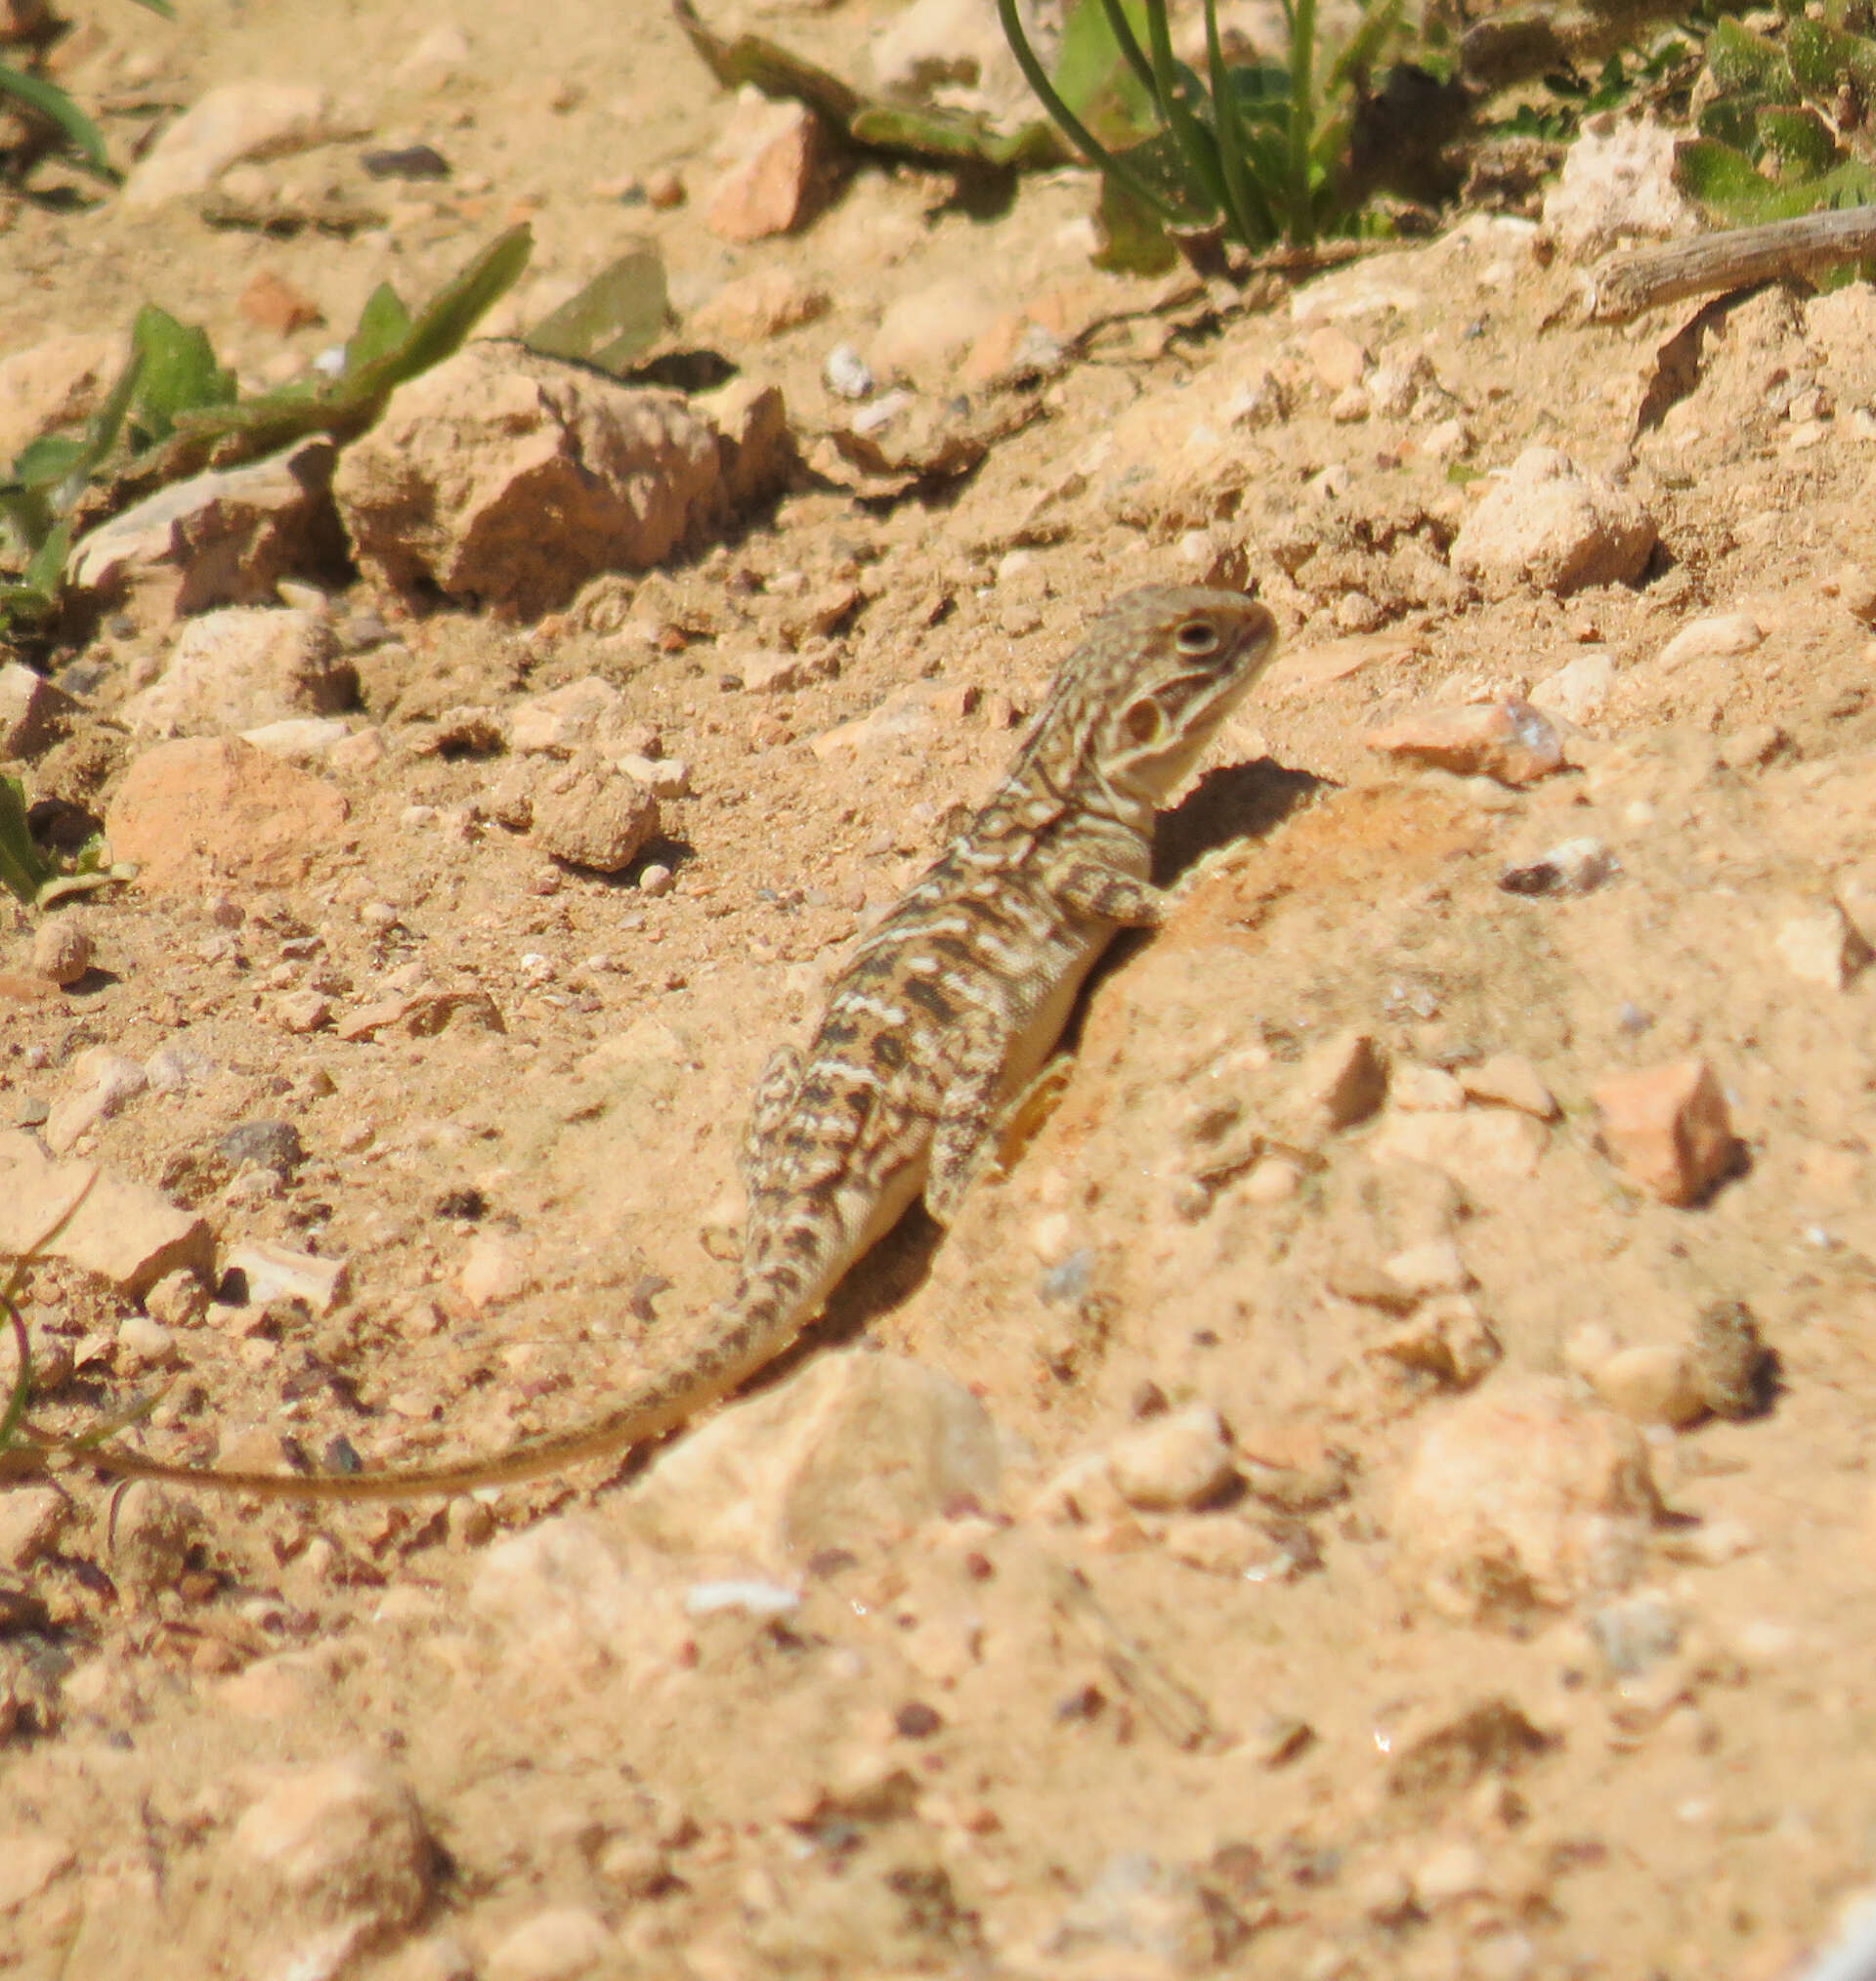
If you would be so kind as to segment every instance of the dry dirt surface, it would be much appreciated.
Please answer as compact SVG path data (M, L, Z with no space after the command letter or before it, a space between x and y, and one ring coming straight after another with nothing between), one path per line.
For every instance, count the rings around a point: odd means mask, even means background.
M388 1466L488 1451L580 1419L691 1340L736 1251L736 1138L761 1059L991 784L1091 607L1135 582L1257 579L1286 654L1171 811L1162 850L1176 911L1096 978L1063 1070L947 1233L914 1217L757 1390L647 1462L457 1499L337 1511L101 1482L82 1462L0 1476L0 1975L33 1981L203 1977L1250 1976L1774 1981L1876 1895L1876 1501L1867 1449L1876 1386L1876 293L1764 293L1730 309L1663 419L1636 432L1658 348L1693 310L1587 328L1563 306L1570 271L1528 220L1473 215L1441 239L1235 298L1091 271L1084 175L1045 175L985 215L914 170L858 169L797 233L731 246L704 224L730 105L652 0L448 12L191 0L177 27L100 0L65 69L121 152L220 82L318 82L347 137L243 170L242 198L376 205L362 234L210 229L194 201L8 205L0 235L0 355L123 328L146 298L203 323L251 382L300 373L386 277L414 298L519 216L539 243L509 330L649 235L682 316L785 404L804 463L780 500L665 569L604 578L532 621L352 587L289 595L348 663L339 725L264 755L194 703L168 743L138 713L185 629L130 600L49 665L77 706L12 771L137 840L142 875L49 919L90 936L85 974L24 910L0 909L0 1162L11 1224L94 1169L117 1209L31 1270L22 1301L46 1428L81 1432L161 1391L132 1441L185 1463ZM515 793L545 694L593 681L660 824L614 875L551 856ZM971 472L842 474L823 363L840 345L986 444ZM754 23L850 73L895 10L849 0ZM1533 550L1534 583L1490 549L1549 515L1623 575ZM236 305L268 272L324 320L265 330ZM369 181L361 151L424 143L448 179Z

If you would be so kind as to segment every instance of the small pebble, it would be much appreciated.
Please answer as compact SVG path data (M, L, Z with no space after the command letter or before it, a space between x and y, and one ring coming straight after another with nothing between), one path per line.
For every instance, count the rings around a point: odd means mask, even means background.
M1718 1416L1735 1420L1749 1419L1761 1413L1767 1405L1767 1392L1774 1373L1772 1356L1762 1341L1752 1310L1743 1301L1722 1300L1705 1307L1696 1321L1690 1353L1690 1374L1705 1406Z
M654 898L668 894L674 884L674 875L669 867L661 863L654 862L646 865L640 872L637 883L639 891Z
M857 402L868 398L875 388L873 374L855 346L844 342L829 352L823 364L822 378L827 389L836 397Z
M41 923L34 934L31 952L31 968L34 972L63 987L74 984L85 975L90 966L92 951L91 937L82 921L69 914L54 914Z
M1619 863L1600 840L1587 836L1559 842L1530 864L1504 869L1497 883L1503 891L1523 896L1569 896L1589 893L1621 869Z

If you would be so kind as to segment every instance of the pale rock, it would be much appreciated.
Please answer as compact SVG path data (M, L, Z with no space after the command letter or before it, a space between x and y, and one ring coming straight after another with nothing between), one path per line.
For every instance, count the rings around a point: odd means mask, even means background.
M576 1906L562 1906L534 1913L509 1929L490 1949L485 1970L489 1981L582 1981L585 1976L618 1973L619 1943L596 1913Z
M1469 1390L1500 1361L1502 1351L1496 1335L1471 1299L1462 1294L1444 1294L1421 1301L1410 1318L1373 1343L1368 1353L1390 1359L1404 1368L1429 1375L1446 1387Z
M1116 1487L1130 1505L1143 1510L1168 1511L1193 1509L1215 1498L1235 1477L1231 1443L1216 1411L1209 1404L1197 1403L1157 1416L1109 1446L1108 1463Z
M33 972L64 988L83 979L91 965L92 945L88 927L81 918L68 912L48 916L34 932L30 964Z
M1789 970L1801 980L1840 991L1846 989L1871 958L1871 948L1835 900L1815 903L1782 921L1774 936L1774 947Z
M602 572L639 570L707 538L732 513L789 472L786 415L775 389L749 386L693 402L665 388L626 385L504 343L477 341L396 390L376 426L343 452L332 490L360 565L392 589L420 597L431 590L529 619L566 604L583 582Z
M64 1839L35 1823L30 1829L22 1828L0 1833L0 1916L11 1916L71 1869L77 1860L76 1850Z
M1561 596L1587 586L1628 582L1640 577L1657 540L1654 520L1638 500L1603 478L1591 474L1556 448L1536 447L1524 452L1467 518L1451 547L1450 564L1459 576L1512 582L1524 581Z
M1608 1077L1591 1095L1600 1116L1599 1138L1610 1158L1631 1180L1664 1202L1684 1207L1699 1199L1731 1170L1736 1147L1725 1096L1705 1059L1694 1058L1662 1063Z
M1397 1495L1391 1527L1398 1545L1396 1572L1444 1614L1472 1621L1529 1604L1562 1607L1589 1592L1622 1588L1639 1566L1658 1504L1642 1434L1613 1413L1573 1403L1560 1382L1543 1378L1502 1379L1449 1405L1425 1431Z
M40 1245L46 1254L102 1275L134 1299L171 1271L188 1269L206 1274L212 1266L213 1239L203 1219L173 1207L154 1189L122 1181L89 1163L49 1161L29 1132L0 1132L0 1257L21 1255ZM50 1238L47 1234L67 1210L71 1214Z
M832 305L829 290L787 268L758 270L729 282L690 315L687 332L698 340L721 340L731 343L757 343L820 320Z
M838 672L838 655L831 646L815 653L757 652L739 663L740 679L745 692L758 694L776 694L791 692L813 681L831 677Z
M107 814L106 831L114 858L137 864L139 885L151 889L198 889L209 883L242 880L261 886L292 885L304 880L322 850L338 848L350 807L338 790L234 737L184 739L157 745L139 755L117 787Z
M1299 1123L1334 1132L1357 1125L1377 1112L1388 1096L1388 1068L1372 1035L1344 1029L1308 1051L1293 1077L1285 1099L1289 1112Z
M624 869L661 828L658 800L649 789L594 755L583 753L551 770L533 788L531 805L531 838L547 853L574 866L609 874Z
M1591 119L1568 151L1556 181L1545 194L1543 226L1581 259L1628 237L1658 238L1698 231L1700 216L1676 185L1675 160L1679 134L1648 113L1639 118Z
M867 354L876 376L901 376L928 386L941 382L955 361L984 334L1000 314L996 299L980 282L968 278L954 278L903 292L888 305Z
M1620 864L1603 840L1593 836L1582 836L1554 843L1533 859L1508 867L1501 873L1499 884L1505 891L1525 896L1567 896L1588 894L1620 871Z
M1407 1297L1418 1300L1435 1294L1458 1294L1467 1292L1475 1282L1450 1237L1435 1237L1405 1248L1383 1261L1381 1270Z
M144 1297L145 1312L154 1320L166 1328L186 1327L199 1324L206 1316L209 1305L208 1290L193 1272L179 1271L167 1274L150 1287Z
M689 406L698 416L708 421L717 435L722 462L722 492L732 513L737 514L768 498L789 483L798 457L783 393L778 386L742 374L713 391L692 394Z
M66 731L80 705L23 663L11 661L0 664L0 760L29 758L40 754Z
M1655 667L1663 673L1674 672L1689 662L1713 658L1735 659L1755 651L1765 640L1765 630L1751 614L1741 611L1699 619L1684 625L1665 643L1656 657Z
M1499 702L1423 709L1364 734L1365 747L1464 776L1483 775L1514 789L1528 785L1559 768L1566 758L1561 738L1551 720L1532 704L1517 699Z
M1463 1186L1490 1195L1496 1183L1533 1176L1548 1145L1548 1133L1540 1123L1512 1110L1470 1110L1460 1113L1390 1113L1368 1145L1375 1160L1413 1160L1442 1171Z
M595 744L605 732L620 728L626 719L624 698L613 684L598 675L588 675L518 702L509 712L508 748L515 753L568 756L584 745Z
M224 1260L224 1273L239 1272L246 1284L246 1304L258 1308L277 1300L301 1300L315 1315L330 1313L346 1296L349 1282L345 1260L321 1258L270 1241L251 1240L234 1248Z
M1561 1360L1568 1371L1594 1386L1597 1373L1620 1350L1621 1342L1603 1322L1592 1320L1579 1323L1564 1340L1561 1350Z
M329 760L336 746L345 741L351 732L345 719L337 717L301 717L283 719L240 731L240 740L281 759L309 761Z
M433 89L441 87L470 61L471 44L463 29L455 22L445 22L427 29L398 63L393 72L394 79L402 83L417 83Z
M1289 1579L1297 1566L1278 1540L1256 1523L1216 1512L1174 1516L1165 1522L1163 1545L1171 1557L1208 1573L1258 1582Z
M480 1232L471 1242L457 1276L457 1284L465 1299L479 1311L512 1301L527 1291L535 1278L531 1261L518 1242L494 1231Z
M559 1516L490 1546L479 1556L468 1605L507 1660L577 1684L587 1675L620 1669L636 1681L667 1669L681 1653L690 1624L669 1586L633 1573L623 1550L580 1516Z
M324 437L304 441L255 463L206 470L169 485L122 510L79 539L65 560L65 578L74 590L95 595L127 593L170 616L193 614L221 605L272 604L283 580L296 576L334 578L344 571L349 555L329 489L338 450Z
M827 134L818 115L803 103L769 100L751 86L745 86L714 155L728 161L704 200L704 225L720 239L742 244L795 232L811 219L825 191L829 165Z
M1680 1430L1697 1422L1708 1413L1685 1348L1677 1344L1645 1344L1620 1350L1599 1365L1590 1380L1601 1401L1632 1421L1643 1424L1664 1424Z
M0 1495L0 1563L13 1570L25 1570L53 1549L73 1508L69 1499L62 1489L52 1485L16 1485Z
M244 159L261 160L320 145L347 134L325 92L314 86L248 81L211 88L166 129L133 168L118 196L126 210L156 205L177 196L205 191L228 166Z
M191 1501L179 1499L173 1488L138 1480L123 1488L113 1511L109 1569L118 1585L142 1601L173 1588L190 1567L191 1553L202 1539L200 1510Z
M277 1000L273 1008L274 1019L280 1029L292 1035L306 1035L321 1029L331 1022L333 1007L330 1000L322 994L310 990L288 993Z
M1415 1897L1422 1909L1431 1911L1489 1893L1492 1887L1483 1855L1475 1846L1464 1841L1454 1841L1437 1847L1416 1867L1411 1880Z
M1518 1054L1503 1053L1493 1055L1479 1064L1461 1068L1459 1078L1466 1095L1474 1100L1513 1108L1547 1123L1557 1118L1559 1111L1556 1100L1529 1061Z
M117 1113L149 1086L148 1074L141 1063L102 1048L91 1048L79 1055L72 1065L73 1087L53 1104L43 1129L45 1142L55 1155L66 1155L85 1133Z
M908 1358L843 1352L823 1357L772 1391L731 1406L661 1456L626 1502L632 1528L667 1548L733 1553L771 1570L783 1570L824 1546L853 1545L855 1536L907 1530L964 1500L992 1506L999 1486L996 1431L975 1397L952 1380Z
M127 700L122 713L134 725L165 736L237 729L311 712L324 715L351 705L358 693L357 669L340 655L328 616L297 609L229 606L188 622L156 682Z
M635 754L628 754L616 759L614 768L650 790L655 798L673 800L688 796L690 792L689 763L683 758L657 758Z
M1751 1419L1765 1406L1767 1380L1771 1368L1771 1354L1761 1337L1756 1317L1745 1302L1724 1299L1707 1304L1698 1315L1688 1350L1691 1378L1708 1411L1731 1420Z
M277 1770L273 1783L246 1808L229 1835L224 1869L232 1883L241 1885L246 1906L299 1924L356 1923L366 1937L383 1936L413 1921L428 1900L437 1856L412 1792L401 1779L373 1760L350 1757Z
M1026 1508L1028 1517L1058 1525L1083 1526L1106 1526L1126 1516L1126 1510L1106 1452L1087 1452L1068 1461L1042 1486Z
M1338 394L1359 385L1372 361L1367 349L1345 330L1334 325L1325 325L1309 333L1304 340L1304 353L1322 385L1333 394Z
M1579 726L1596 718L1605 707L1615 682L1616 670L1613 657L1606 648L1597 648L1572 658L1532 688L1529 699L1539 710Z
M169 1329L148 1314L131 1313L119 1321L115 1335L116 1352L114 1370L121 1375L132 1375L148 1369L168 1367L177 1357L174 1339Z
M1465 1104L1465 1091L1459 1079L1445 1070L1402 1060L1392 1066L1389 1082L1389 1098L1395 1106L1410 1111L1456 1112Z
M1856 563L1845 563L1836 570L1824 587L1827 593L1833 592L1848 612L1865 626L1876 627L1876 580L1864 566Z
M1243 1932L1243 1922L1187 1870L1137 1849L1119 1852L1105 1861L1082 1892L1066 1908L1041 1947L1049 1967L1059 1969L1066 1959L1085 1971L1105 1976L1157 1977L1202 1973L1221 1965Z
M1352 386L1340 393L1332 400L1329 409L1331 420L1339 424L1355 424L1367 419L1371 415L1372 407L1369 394L1361 386Z
M32 441L60 429L74 426L92 415L128 357L126 341L119 333L88 330L56 335L0 356L0 464L8 463Z

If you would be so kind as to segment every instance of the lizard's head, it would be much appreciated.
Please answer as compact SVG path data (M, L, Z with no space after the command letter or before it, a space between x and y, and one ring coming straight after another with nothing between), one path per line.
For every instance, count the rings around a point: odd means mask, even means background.
M1156 587L1124 594L1103 615L1090 648L1111 656L1112 673L1101 696L1104 712L1094 739L1096 760L1109 787L1127 797L1157 805L1189 771L1200 753L1273 659L1277 641L1276 622L1267 607L1242 594L1195 587Z

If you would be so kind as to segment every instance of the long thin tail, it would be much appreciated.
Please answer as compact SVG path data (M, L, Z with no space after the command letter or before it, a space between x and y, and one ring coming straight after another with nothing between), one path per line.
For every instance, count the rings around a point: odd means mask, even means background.
M576 1427L524 1443L485 1459L375 1473L317 1475L234 1471L166 1463L112 1444L85 1450L83 1460L117 1478L155 1481L275 1499L364 1501L454 1494L532 1479L582 1461L617 1455L663 1436L736 1388L786 1349L807 1319L791 1273L742 1278L734 1292L711 1312L711 1328L688 1356L631 1390L616 1407Z

